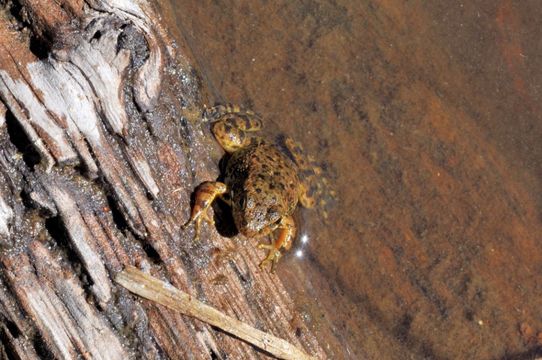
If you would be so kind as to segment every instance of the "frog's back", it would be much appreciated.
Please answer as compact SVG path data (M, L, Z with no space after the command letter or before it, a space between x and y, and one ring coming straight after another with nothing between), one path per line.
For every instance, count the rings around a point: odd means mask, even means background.
M247 147L234 152L228 161L225 174L225 182L229 185L234 196L234 198L245 193L251 193L255 198L260 199L262 203L274 203L281 208L282 215L291 214L296 207L298 200L298 189L299 183L296 165L283 153L276 146L265 143L259 143Z

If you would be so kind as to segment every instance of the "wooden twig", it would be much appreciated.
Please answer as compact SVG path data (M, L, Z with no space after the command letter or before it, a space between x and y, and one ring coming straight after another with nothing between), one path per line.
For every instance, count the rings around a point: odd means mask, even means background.
M201 302L184 292L131 266L127 266L124 270L117 274L115 281L130 291L149 300L153 301L184 314L198 319L219 328L227 333L231 334L281 359L315 359L285 340L259 330L245 323L224 314L218 310Z

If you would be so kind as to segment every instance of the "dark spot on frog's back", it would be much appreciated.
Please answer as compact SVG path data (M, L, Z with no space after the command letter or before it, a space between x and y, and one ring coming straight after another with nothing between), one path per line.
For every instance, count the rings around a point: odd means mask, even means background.
M244 117L245 128L247 129L251 129L252 127L251 123L249 119L250 118Z

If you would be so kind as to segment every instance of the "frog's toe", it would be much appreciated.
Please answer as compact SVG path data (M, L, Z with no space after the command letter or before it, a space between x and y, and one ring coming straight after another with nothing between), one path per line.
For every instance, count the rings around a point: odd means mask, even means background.
M194 224L194 235L193 240L195 241L199 241L200 235L201 222L204 221L208 223L209 225L214 226L215 223L213 217L209 215L207 211L200 213L197 217L193 219L189 219L186 223L181 226L181 230L185 230L192 224Z
M267 256L259 265L260 269L264 269L267 265L267 264L271 264L271 272L274 272L274 267L282 255L280 251L276 248L274 244L259 244L258 247L260 249L269 249L269 252Z
M199 239L199 231L200 219L195 219L197 220L191 219L189 219L186 223L181 226L181 230L185 230L193 223L195 223L194 235L193 239L194 241L198 241Z
M200 237L201 222L203 220L212 225L214 225L214 221L213 219L209 217L207 213L203 213L195 219L191 219L186 223L181 226L181 230L185 230L192 224L194 224L194 234L193 241L199 241Z
M203 220L209 224L210 226L214 226L215 224L215 222L212 216L207 212L205 212L202 216L202 220Z
M310 209L315 207L317 201L313 187L314 186L306 186L306 184L300 184L299 191L299 200L302 206Z
M181 226L181 230L183 230L183 231L187 229L194 221L194 219L190 218L187 222L182 225Z

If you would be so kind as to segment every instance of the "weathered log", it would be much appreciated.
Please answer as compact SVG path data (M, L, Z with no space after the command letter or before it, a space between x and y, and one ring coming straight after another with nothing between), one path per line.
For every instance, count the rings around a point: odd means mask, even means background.
M199 82L186 55L173 45L168 33L156 21L160 15L145 1L64 1L6 1L0 5L0 200L1 285L0 290L0 347L3 357L24 359L53 358L125 359L130 358L260 358L268 355L203 323L136 297L111 281L125 265L135 265L159 277L225 313L286 340L314 356L326 357L312 331L302 322L290 323L294 317L293 303L277 276L259 270L257 266L262 253L251 246L241 247L234 257L226 257L232 242L211 230L205 232L205 240L194 244L191 233L179 230L189 213L190 194L195 183L217 177L217 162L220 154L201 119L204 100Z

